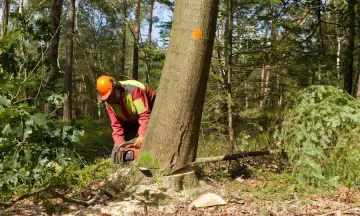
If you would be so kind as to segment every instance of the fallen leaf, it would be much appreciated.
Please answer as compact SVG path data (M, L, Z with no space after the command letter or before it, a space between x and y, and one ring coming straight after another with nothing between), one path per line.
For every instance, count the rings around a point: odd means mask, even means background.
M202 195L191 203L189 207L189 210L191 210L196 207L198 208L201 207L205 207L221 205L226 205L227 203L227 202L223 200L223 198L216 194L212 193L207 193Z

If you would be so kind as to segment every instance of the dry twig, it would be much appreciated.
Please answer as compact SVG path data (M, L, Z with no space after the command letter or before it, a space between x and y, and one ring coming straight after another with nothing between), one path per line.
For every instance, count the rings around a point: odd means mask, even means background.
M86 207L93 205L96 202L104 195L105 195L112 199L114 197L111 193L106 190L102 188L97 195L93 198L87 201L77 199L73 199L59 193L53 190L51 192L53 195L67 202L73 203L85 206Z

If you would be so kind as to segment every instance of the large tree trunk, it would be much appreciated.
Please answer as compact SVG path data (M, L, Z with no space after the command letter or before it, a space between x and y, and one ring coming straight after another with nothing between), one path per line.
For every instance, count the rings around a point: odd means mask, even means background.
M125 75L125 71L126 53L126 31L127 27L126 23L127 15L127 1L125 0L123 2L123 17L122 32L123 36L122 41L122 48L121 65L121 74Z
M137 166L148 168L153 171L157 170L160 175L166 175L187 165L194 161L196 157L200 125L205 96L214 41L219 0L185 0L181 1L175 1L175 10L173 20L172 31L169 46L162 73L155 106L152 112L148 128L145 136L144 145L140 151L139 157L137 161Z
M226 60L227 78L227 84L226 88L227 96L228 117L228 121L229 143L229 153L233 153L235 146L235 142L233 125L232 96L232 84L231 86L232 78L232 43L233 21L233 0L228 0L227 5L227 9L228 15L226 21L225 33L226 41L226 45L225 56Z
M3 0L2 3L2 32L1 36L4 37L7 33L8 22L10 6L10 0Z
M75 0L68 0L68 19L66 49L66 60L65 83L66 97L64 107L63 119L66 120L71 120L72 118L72 78L73 46L73 36L74 32L75 14Z
M150 0L149 17L149 27L148 32L147 43L149 47L150 50L151 46L151 44L152 38L151 40L152 34L153 16L153 12L155 1L156 0ZM146 83L149 83L150 81L151 63L151 59L149 58L150 52L147 55L146 66L147 64L146 79Z
M344 90L348 92L350 94L352 94L353 82L353 54L354 50L355 32L355 12L356 0L348 0L348 41L345 53L345 67L344 86Z
M135 18L134 27L134 40L133 59L133 69L132 78L136 80L138 80L138 56L139 42L140 24L140 0L136 0Z

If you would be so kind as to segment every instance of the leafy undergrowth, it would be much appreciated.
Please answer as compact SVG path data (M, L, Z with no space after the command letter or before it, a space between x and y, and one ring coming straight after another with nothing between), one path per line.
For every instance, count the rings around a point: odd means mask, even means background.
M224 162L198 167L197 172L200 179L197 188L187 188L180 193L156 184L146 186L141 185L117 191L115 199L110 199L105 196L93 206L87 208L55 198L42 199L32 198L22 202L8 211L8 215L46 215L46 211L53 214L69 215L225 215L297 215L301 214L316 215L340 212L350 214L360 214L360 189L340 187L339 189L332 191L310 188L297 187L296 180L290 173L273 161L272 157L253 160L243 160L239 163L228 163ZM202 194L210 192L220 195L228 203L223 206L189 209L190 203ZM94 181L76 193L82 195L78 198L86 200L95 196L103 185L98 181ZM122 168L121 174L125 177L128 167ZM121 175L116 177L120 180L116 185L121 185ZM71 197L71 190L66 194Z

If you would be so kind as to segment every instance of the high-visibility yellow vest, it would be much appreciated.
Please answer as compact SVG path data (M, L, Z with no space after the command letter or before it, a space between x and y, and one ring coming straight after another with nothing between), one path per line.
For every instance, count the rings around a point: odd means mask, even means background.
M137 87L143 89L146 94L146 89L144 85L141 83L135 80L127 80L125 81L120 81L118 82L122 85L120 86L125 89L123 97L124 99L120 104L106 103L111 109L115 114L117 117L124 121L135 121L138 119L139 115L140 114L146 110L145 106L141 98L139 98L135 100L132 99L132 95L135 88ZM117 89L114 91L118 91L121 89Z

